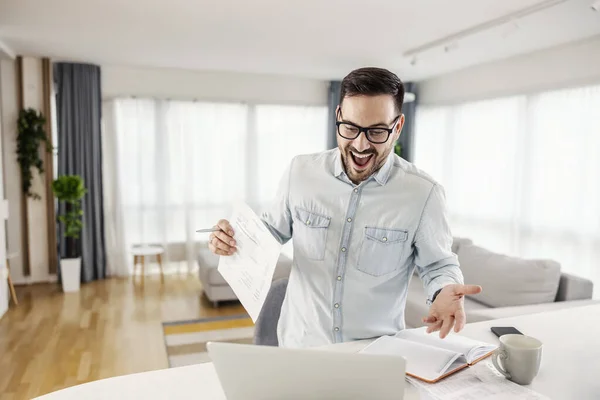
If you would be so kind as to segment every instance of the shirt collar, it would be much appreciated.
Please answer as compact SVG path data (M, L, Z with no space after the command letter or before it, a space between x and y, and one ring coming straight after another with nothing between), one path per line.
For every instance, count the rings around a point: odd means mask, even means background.
M341 156L341 154L339 148L337 148L335 153L334 160L334 175L336 178L340 178L341 176L345 175L345 172L343 166L343 162Z
M390 152L383 166L373 175L366 180L374 179L379 185L384 186L387 182L389 178L394 162L394 153ZM339 149L337 149L334 159L334 176L339 179L343 179L344 181L351 182L347 176L344 170L341 154Z

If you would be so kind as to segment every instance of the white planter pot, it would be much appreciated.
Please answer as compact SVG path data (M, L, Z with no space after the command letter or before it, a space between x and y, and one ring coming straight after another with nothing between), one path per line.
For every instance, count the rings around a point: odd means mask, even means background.
M61 273L62 287L64 292L78 292L80 288L81 260L81 258L77 258L73 259L61 259L60 262Z

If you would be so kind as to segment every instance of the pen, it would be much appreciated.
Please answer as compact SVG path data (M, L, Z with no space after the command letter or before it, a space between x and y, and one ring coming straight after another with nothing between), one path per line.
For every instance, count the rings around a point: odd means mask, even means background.
M221 229L219 228L210 228L206 229L196 230L197 233L205 233L221 231Z

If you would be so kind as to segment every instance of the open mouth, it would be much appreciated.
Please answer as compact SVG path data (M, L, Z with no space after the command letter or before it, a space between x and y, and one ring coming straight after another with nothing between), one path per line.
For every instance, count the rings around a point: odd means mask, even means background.
M350 158L352 159L354 166L355 169L359 170L363 170L367 169L370 165L373 158L374 158L374 154L373 153L367 154L361 154L350 151L351 156Z

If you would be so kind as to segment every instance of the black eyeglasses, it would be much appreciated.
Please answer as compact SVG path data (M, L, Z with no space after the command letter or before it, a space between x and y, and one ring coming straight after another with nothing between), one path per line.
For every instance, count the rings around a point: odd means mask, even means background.
M345 139L352 140L357 139L361 132L365 132L365 136L369 142L376 144L381 144L385 143L393 132L401 115L398 115L392 122L392 128L385 128L381 127L367 128L359 126L350 122L340 121L336 121L336 125L338 134Z

